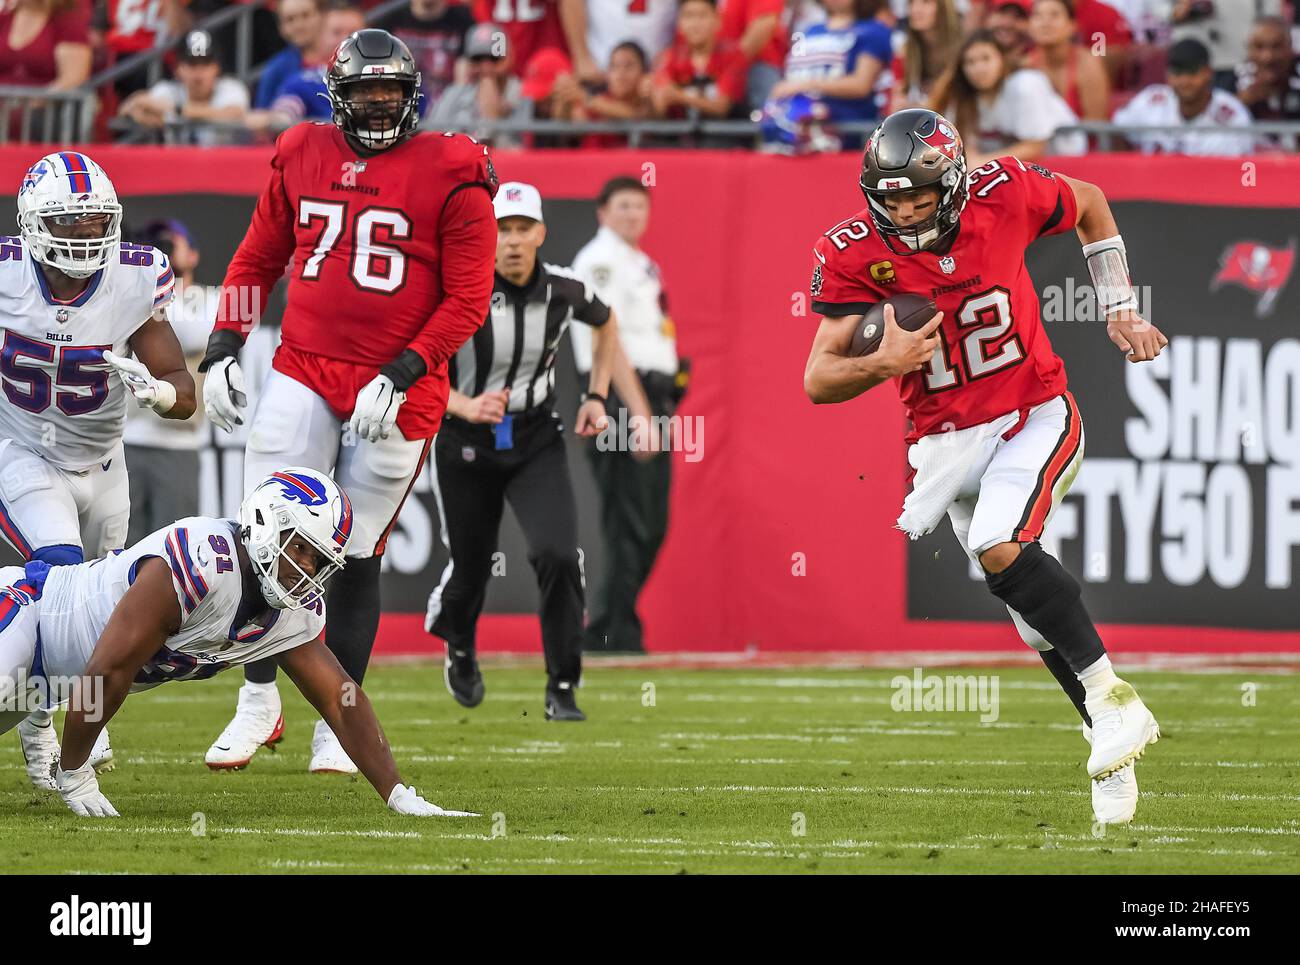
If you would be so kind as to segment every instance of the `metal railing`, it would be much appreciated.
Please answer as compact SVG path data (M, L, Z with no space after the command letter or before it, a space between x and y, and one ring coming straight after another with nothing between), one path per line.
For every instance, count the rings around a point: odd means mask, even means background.
M1257 121L1246 127L1224 127L1204 125L1146 126L1121 125L1110 122L1082 121L1076 124L1058 129L1055 134L1083 133L1093 137L1098 151L1103 152L1126 149L1121 145L1117 145L1117 139L1138 139L1149 136L1208 137L1253 137L1258 145L1269 138L1276 138L1275 147L1294 150L1300 138L1300 122Z
M37 142L73 143L85 139L80 135L89 131L94 119L97 103L95 92L87 88L59 91L7 85L0 85L0 144L8 143L12 137L20 143Z
M77 143L91 139L100 90L123 78L144 71L149 86L163 77L163 60L184 38L169 37L153 48L132 55L92 76L81 87L68 91L51 91L45 88L0 86L0 144L9 142L12 135L20 143ZM234 74L242 79L253 73L252 55L253 17L257 11L269 6L272 0L248 0L219 11L197 23L191 28L214 32L235 23ZM388 0L387 7L407 0Z
M469 134L488 143L518 144L522 138L544 145L579 139L587 135L615 135L626 138L627 147L670 147L729 146L759 148L761 131L757 122L746 120L709 120L697 118L676 120L600 121L566 121L543 119L517 119L485 120L439 128ZM1293 150L1300 141L1300 122L1259 122L1247 128L1126 126L1102 122L1081 122L1076 125L1060 128L1055 135L1086 134L1095 138L1093 151L1104 152L1129 149L1120 140L1162 135L1253 137L1260 149L1275 148ZM165 123L162 136L165 143L195 143L195 134L202 131L212 133L211 143L249 143L256 139L240 122L198 122L178 120ZM120 117L108 125L128 143L156 138L156 131L143 129ZM876 122L854 122L835 125L836 134L857 136L859 142L876 127ZM274 137L281 129L271 127L267 133Z

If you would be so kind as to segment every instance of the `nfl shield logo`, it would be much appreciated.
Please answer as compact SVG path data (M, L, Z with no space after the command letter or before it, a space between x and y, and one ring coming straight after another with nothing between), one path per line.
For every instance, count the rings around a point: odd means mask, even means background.
M461 449L463 462L474 462L476 454L474 448L470 446L465 446Z
M65 308L60 308L56 311L55 316L56 320L60 325L65 324L69 321L70 315L69 311Z
M952 274L955 270L955 260L950 256L945 256L939 260L939 266L942 272L946 274Z

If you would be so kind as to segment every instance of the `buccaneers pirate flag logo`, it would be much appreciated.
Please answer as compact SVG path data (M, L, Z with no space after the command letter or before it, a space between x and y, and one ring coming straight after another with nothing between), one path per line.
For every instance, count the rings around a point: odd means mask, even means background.
M1290 278L1295 262L1295 239L1285 248L1272 248L1265 244L1249 241L1237 242L1228 246L1221 258L1221 265L1211 284L1211 291L1216 290L1225 284L1236 284L1260 296L1256 309L1257 318L1271 314L1278 296Z

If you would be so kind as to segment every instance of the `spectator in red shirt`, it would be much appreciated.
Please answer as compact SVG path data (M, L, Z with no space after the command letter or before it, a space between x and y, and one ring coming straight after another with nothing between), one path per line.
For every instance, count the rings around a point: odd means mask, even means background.
M615 46L609 59L605 85L597 92L589 95L576 77L566 78L556 89L556 117L576 120L641 120L651 116L651 102L652 78L646 53L637 42L629 40ZM627 145L627 136L613 133L587 134L580 146L595 148Z
M0 84L57 90L68 90L82 86L90 76L91 54L89 31L91 8L89 0L13 0L0 6Z
M1078 41L1078 33L1073 0L1035 0L1030 19L1030 33L1036 45L1026 60L1026 65L1044 71L1056 91L1080 119L1104 121L1109 119L1110 82L1100 57L1093 55L1091 48L1083 47Z
M1133 38L1128 22L1115 8L1101 0L1075 0L1074 9L1079 41L1085 50L1090 50L1103 59L1110 82L1114 85L1128 61Z
M497 23L504 29L516 73L521 75L536 52L546 48L556 48L568 54L567 41L562 27L557 0L473 0L471 8L475 21Z
M985 25L995 36L1003 47L1017 56L1024 57L1033 46L1033 41L1029 33L1029 12L1032 4L1021 0L998 0L988 12Z
M748 106L752 109L761 109L771 95L771 90L782 77L788 44L787 27L782 18L785 11L785 0L722 0L720 36L738 47L749 64L746 82Z
M652 105L656 116L678 118L697 113L706 118L726 118L745 104L747 59L737 46L719 37L720 21L716 0L681 0L677 16L678 40L662 56L653 82Z

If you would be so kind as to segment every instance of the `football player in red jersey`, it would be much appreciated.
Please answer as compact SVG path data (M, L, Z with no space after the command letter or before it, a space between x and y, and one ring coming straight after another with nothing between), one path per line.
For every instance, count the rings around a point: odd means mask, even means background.
M929 532L947 515L963 548L982 567L990 591L1006 604L1023 640L1038 651L1081 714L1092 749L1088 764L1097 819L1107 823L1131 821L1138 798L1132 765L1159 735L1157 722L1130 685L1117 677L1080 596L1080 586L1038 542L1045 526L1078 471L1083 451L1083 426L1059 357L1053 352L1040 318L1038 298L1025 265L1025 250L1037 237L1076 230L1113 342L1135 363L1155 358L1168 341L1137 314L1123 242L1105 197L1097 187L1006 156L967 173L961 138L953 125L933 111L914 109L890 115L869 138L860 181L868 206L826 233L814 246L813 307L823 316L807 364L804 387L814 403L842 402L893 378L912 422L908 458L917 473L898 525L914 539ZM891 305L884 308L884 337L874 354L848 357L853 332L872 305L905 291L933 298L939 312L916 333L898 327Z
M326 644L354 680L362 682L380 617L379 576L384 545L438 430L448 396L447 360L486 318L493 282L496 224L492 203L497 181L487 149L464 135L417 133L420 78L407 46L385 31L365 28L342 41L325 74L334 124L301 123L282 134L248 232L229 265L216 324L203 362L205 410L214 423L230 432L247 402L237 356L251 325L239 316L251 293L257 316L292 258L280 344L251 422L245 459L245 488L281 464L302 465L332 474L353 499L355 524L346 567L329 586ZM248 666L235 718L209 750L206 763L213 767L242 767L262 744L278 740L283 727L273 665ZM311 771L352 773L357 770L323 720L313 736Z

